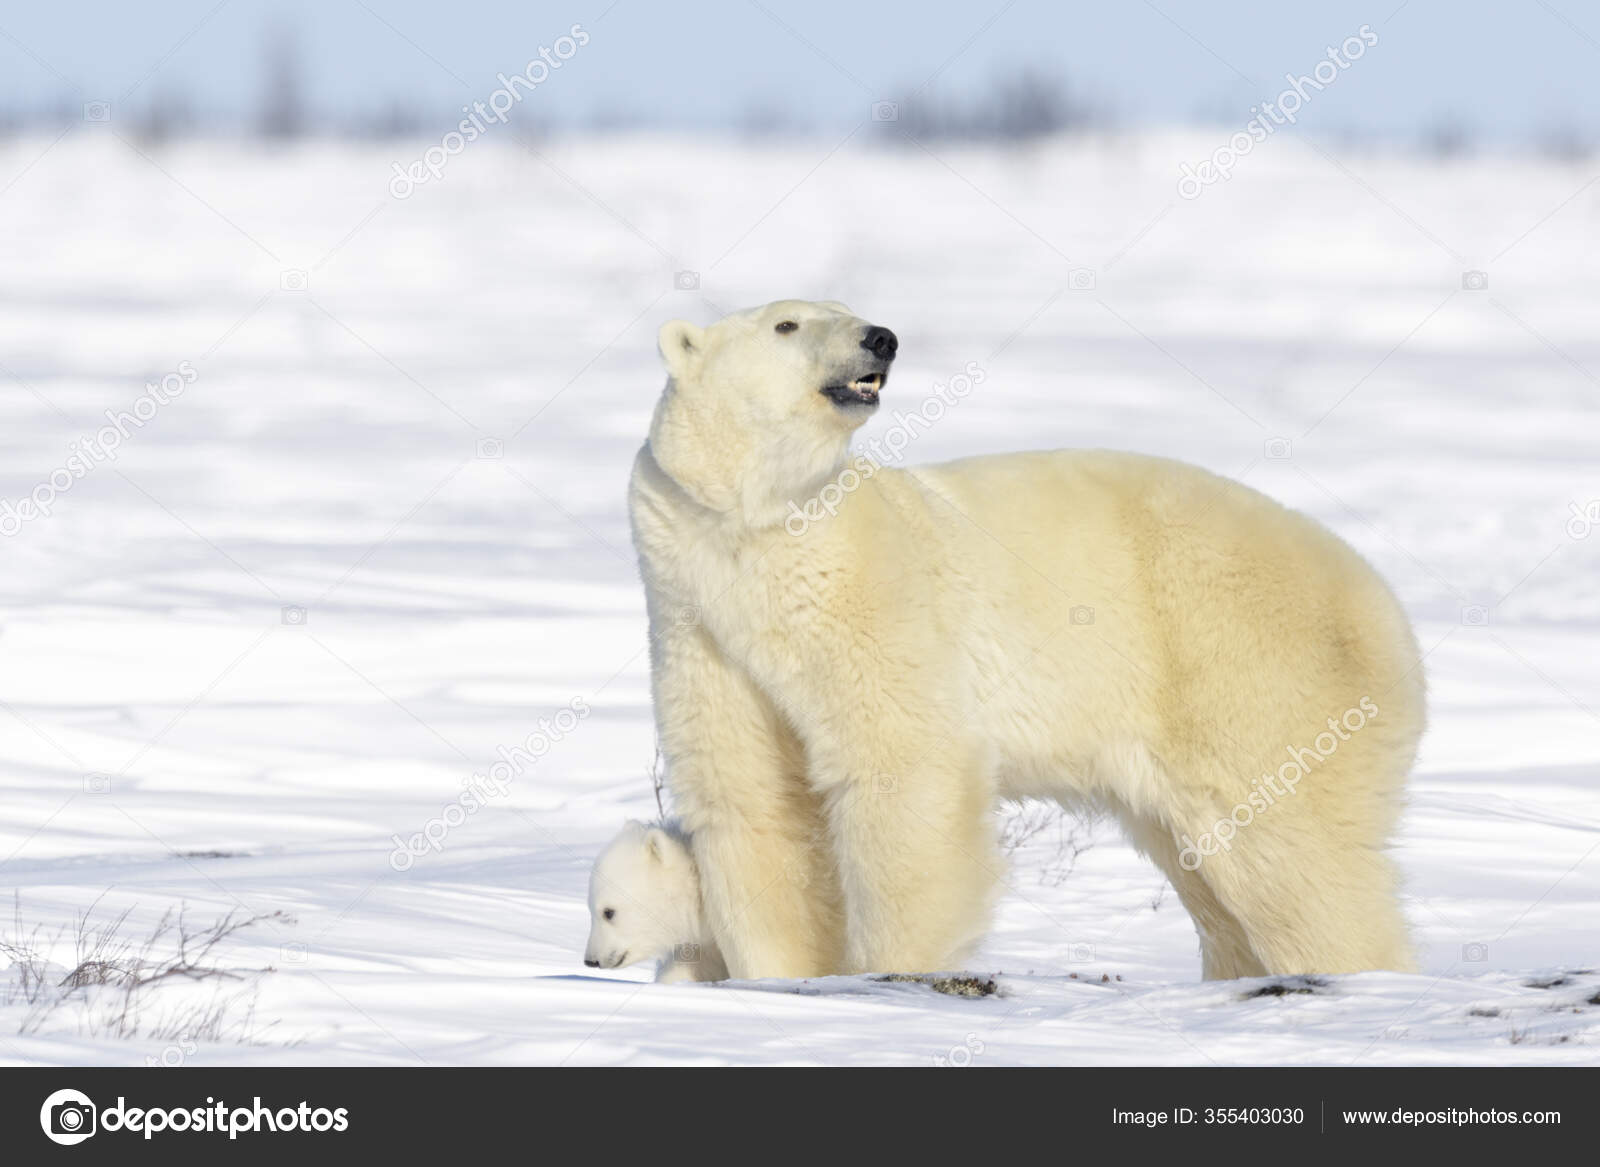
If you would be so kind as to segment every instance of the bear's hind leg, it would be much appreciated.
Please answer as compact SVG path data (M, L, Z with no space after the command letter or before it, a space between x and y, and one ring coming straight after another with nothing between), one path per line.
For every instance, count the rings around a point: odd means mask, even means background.
M1204 857L1198 870L1219 902L1242 924L1251 948L1269 974L1335 974L1374 970L1411 971L1415 961L1397 893L1397 874L1385 847L1393 828L1400 788L1414 752L1416 734L1409 732L1401 703L1393 702L1383 721L1308 760L1309 770L1284 793L1237 828L1225 846ZM1225 811L1213 805L1206 809L1221 823Z
M1200 870L1218 900L1241 921L1251 947L1269 975L1335 973L1377 970L1409 971L1415 968L1407 930L1395 893L1395 877L1388 856L1372 849L1332 850L1301 838L1291 852L1247 845L1254 840L1235 840L1233 851L1208 857Z
M1218 899L1199 871L1187 869L1182 865L1179 850L1170 833L1155 821L1135 817L1126 813L1119 816L1132 843L1166 875L1194 923L1200 943L1203 980L1222 980L1265 975L1266 970L1253 949L1243 925Z

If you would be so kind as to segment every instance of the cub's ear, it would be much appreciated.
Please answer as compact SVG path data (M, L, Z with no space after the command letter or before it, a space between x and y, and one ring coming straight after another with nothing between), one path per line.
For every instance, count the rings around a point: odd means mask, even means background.
M695 370L703 354L704 330L689 322L681 320L674 320L662 325L658 333L658 347L665 366L670 375L676 380L683 380Z
M658 827L652 827L646 833L644 842L647 854L654 862L665 863L671 854L671 840L665 831Z
M848 315L854 315L851 311L848 306L838 301L821 301L821 306L829 308Z

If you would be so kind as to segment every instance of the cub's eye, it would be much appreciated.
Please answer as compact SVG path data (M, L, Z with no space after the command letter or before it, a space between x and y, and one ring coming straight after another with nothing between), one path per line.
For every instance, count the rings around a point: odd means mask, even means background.
M615 909L611 908L606 908L603 912L603 918L609 921L613 919L615 915Z
M788 320L778 323L775 327L775 332L782 334L792 333L797 330L799 326L797 322Z

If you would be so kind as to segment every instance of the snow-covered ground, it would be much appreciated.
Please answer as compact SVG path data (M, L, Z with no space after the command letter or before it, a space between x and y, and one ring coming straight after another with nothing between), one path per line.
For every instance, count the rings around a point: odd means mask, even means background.
M135 940L182 904L193 919L285 912L225 941L214 961L260 977L152 987L132 1039L107 1034L113 989L71 993L56 1008L0 1005L0 1062L179 1063L1583 1063L1600 1055L1600 958L1600 534L1599 382L1600 196L1592 165L1493 158L1443 162L1341 152L1275 137L1193 202L1176 195L1178 168L1223 144L1202 133L1056 142L1017 152L825 142L779 146L621 138L477 143L404 201L389 195L390 167L422 149L142 144L115 127L83 125L64 137L0 143L0 498L15 505L153 381L176 372L183 390L61 493L47 515L0 524L0 889L36 940L130 912L122 931ZM995 996L958 1000L917 985L858 981L655 987L644 968L591 974L581 966L588 862L623 819L655 814L645 628L622 504L627 471L659 387L655 327L780 297L838 298L901 335L901 358L875 431L972 360L988 379L907 453L909 462L1035 446L1114 446L1180 457L1236 477L1324 520L1380 566L1415 617L1434 709L1398 847L1424 972L1361 975L1259 996L1260 983L1200 983L1194 930L1162 879L1105 828L1050 824L1019 848L996 928L972 971L999 975ZM510 790L397 871L391 838L424 831L490 763L537 732L554 724ZM186 1008L221 985L224 1037L185 1038ZM47 958L74 964L66 935Z

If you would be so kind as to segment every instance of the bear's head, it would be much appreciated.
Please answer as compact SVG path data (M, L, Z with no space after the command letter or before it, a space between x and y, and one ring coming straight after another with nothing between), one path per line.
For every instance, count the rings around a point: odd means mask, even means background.
M786 300L732 314L705 328L678 319L662 326L657 340L669 378L651 424L650 450L661 469L698 503L715 511L735 513L754 525L783 520L788 500L806 498L843 467L852 433L874 413L898 346L893 332L858 318L840 303Z
M591 872L588 900L592 922L583 960L588 967L617 968L670 955L678 945L697 939L700 920L698 872L686 839L675 830L631 821L599 856Z

